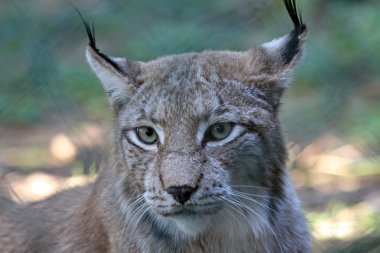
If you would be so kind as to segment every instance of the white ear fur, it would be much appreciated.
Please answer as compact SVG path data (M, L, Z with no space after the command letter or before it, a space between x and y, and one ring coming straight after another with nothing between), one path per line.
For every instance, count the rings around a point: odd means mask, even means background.
M304 43L306 36L306 32L299 35L297 35L294 31L286 35L272 40L268 42L261 45L260 48L262 51L259 50L257 57L262 59L256 61L258 64L257 68L263 70L264 77L268 80L272 79L282 81L285 88L289 82L289 80L287 80L293 72L294 68L302 57L303 53Z
M126 101L132 95L133 89L133 85L127 77L103 58L97 53L89 46L88 46L86 50L86 58L89 64L100 80L104 88L108 94L111 105L119 104ZM126 65L126 58L109 58L115 65L120 66Z
M277 38L263 44L262 45L262 46L269 55L273 55L274 56L285 47L289 39L289 35L287 33L287 35Z

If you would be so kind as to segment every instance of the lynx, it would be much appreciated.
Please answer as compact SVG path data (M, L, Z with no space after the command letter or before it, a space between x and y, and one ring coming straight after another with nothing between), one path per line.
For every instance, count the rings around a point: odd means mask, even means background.
M283 0L285 6L295 26L293 32L245 52L213 51L167 56L147 62L133 61L123 58L109 57L98 50L95 41L94 29L83 19L89 39L89 45L86 50L87 61L98 77L107 93L114 114L112 146L106 165L100 172L95 182L86 186L63 191L46 200L14 209L0 216L0 252L55 253L173 253L233 253L237 252L258 253L306 253L311 251L308 228L286 166L287 153L278 116L281 95L289 85L293 69L301 57L307 30L296 7L295 0Z

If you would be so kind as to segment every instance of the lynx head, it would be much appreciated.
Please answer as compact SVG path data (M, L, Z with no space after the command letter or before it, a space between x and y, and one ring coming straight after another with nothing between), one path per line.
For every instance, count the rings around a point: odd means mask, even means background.
M114 128L114 145L116 156L116 176L123 188L121 198L132 209L131 213L136 214L139 208L155 220L159 227L168 231L178 229L185 235L197 235L208 229L213 221L219 223L220 214L241 212L240 216L269 216L268 209L275 210L276 200L283 197L283 177L286 152L282 138L277 114L281 95L288 85L292 70L300 58L307 30L296 9L294 0L285 0L285 5L296 28L289 34L244 52L210 51L169 56L146 62L132 61L125 58L110 57L100 52L96 47L93 29L85 22L90 41L86 51L87 60L106 90L115 115ZM240 205L244 205L245 209L240 210Z

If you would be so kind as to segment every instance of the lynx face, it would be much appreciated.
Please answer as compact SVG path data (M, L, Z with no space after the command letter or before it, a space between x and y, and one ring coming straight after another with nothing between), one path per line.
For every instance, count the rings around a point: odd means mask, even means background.
M130 168L147 205L150 213L163 219L167 219L180 223L188 217L215 215L226 209L233 213L234 193L235 185L258 186L266 186L266 169L265 153L269 148L265 136L275 128L275 115L273 106L258 89L250 89L241 81L220 77L209 61L216 57L229 57L227 52L225 56L208 52L207 58L202 54L184 55L161 60L160 65L152 64L144 77L147 81L140 85L139 91L120 112L118 118L119 136L126 169ZM268 195L267 191L257 188L251 192ZM263 206L267 205L267 198L258 199Z
M197 235L212 227L225 225L231 227L227 222L233 221L235 225L256 231L267 225L277 207L276 202L285 200L284 169L286 154L280 130L277 113L281 95L287 86L293 68L300 57L307 30L298 16L293 1L285 1L296 28L289 34L245 52L232 52L226 51L197 53L169 56L145 63L110 57L103 54L96 48L93 31L87 26L90 43L86 53L88 61L107 91L116 116L114 136L114 143L118 166L117 171L120 184L121 209L128 214L128 222L137 225L141 219L148 219L163 232L178 235L178 228L185 235Z

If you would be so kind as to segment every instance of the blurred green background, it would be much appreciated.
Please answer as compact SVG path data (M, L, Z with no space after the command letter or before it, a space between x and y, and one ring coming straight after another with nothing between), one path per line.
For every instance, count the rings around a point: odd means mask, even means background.
M20 201L28 201L42 198L45 192L54 192L62 184L72 186L87 180L80 175L94 173L99 164L105 141L108 137L112 118L105 95L100 84L85 62L84 51L87 39L79 17L70 5L74 5L95 23L98 47L106 54L137 60L149 60L163 55L210 49L244 50L290 32L292 25L280 0L168 0L58 1L39 0L27 1L1 0L0 5L0 164L5 177L12 187L14 197ZM289 165L308 217L315 241L315 252L380 252L380 43L380 2L376 0L306 0L298 2L310 31L305 56L296 73L294 83L283 98L282 115L290 153ZM356 249L348 246L354 241Z

